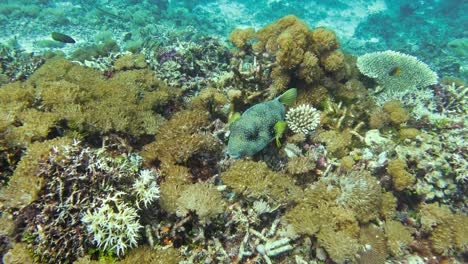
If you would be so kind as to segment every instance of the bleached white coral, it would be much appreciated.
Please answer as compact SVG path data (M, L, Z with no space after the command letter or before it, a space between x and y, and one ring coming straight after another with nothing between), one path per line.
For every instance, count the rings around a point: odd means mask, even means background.
M155 174L152 170L142 170L139 175L139 176L134 183L132 187L133 190L136 194L137 201L137 206L143 202L145 208L154 201L158 199L160 194L160 190L157 183L157 179L159 175Z
M320 112L313 107L309 105L304 104L289 110L286 115L286 122L289 128L295 133L299 133L310 134L319 125L320 121Z
M139 217L136 209L130 206L119 198L124 193L118 193L101 200L102 204L97 208L88 211L82 215L81 220L87 227L87 231L93 236L93 240L96 244L96 246L104 250L114 251L119 256L123 255L126 249L137 245L137 240L139 236L139 231L142 227L139 222Z

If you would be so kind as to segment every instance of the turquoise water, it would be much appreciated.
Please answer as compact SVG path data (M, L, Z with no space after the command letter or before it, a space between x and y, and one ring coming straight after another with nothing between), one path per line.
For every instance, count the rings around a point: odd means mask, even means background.
M312 1L262 0L257 1L83 0L79 1L39 0L20 1L4 0L0 2L0 248L3 263L70 263L113 262L136 263L464 263L468 261L467 172L467 149L468 2L457 0L404 1L400 0ZM268 120L269 114L247 118L241 115L253 106L273 100L290 88L297 88L297 101L273 120ZM230 127L244 117L236 126L236 150L250 155L229 155ZM258 138L265 139L259 148L255 143Z

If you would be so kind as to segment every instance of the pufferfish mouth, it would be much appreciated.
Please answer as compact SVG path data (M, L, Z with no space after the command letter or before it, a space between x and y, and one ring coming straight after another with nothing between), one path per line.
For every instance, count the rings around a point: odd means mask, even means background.
M234 153L226 152L225 155L225 157L229 157L235 159L240 158L241 155L238 153Z

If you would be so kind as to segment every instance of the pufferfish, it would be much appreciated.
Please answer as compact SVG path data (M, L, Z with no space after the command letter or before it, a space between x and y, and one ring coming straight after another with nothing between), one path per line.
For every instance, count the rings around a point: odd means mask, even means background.
M291 88L278 97L272 100L254 105L248 109L233 122L230 126L230 132L227 150L226 154L233 158L240 158L246 156L252 156L260 151L264 148L275 138L278 146L280 144L279 140L286 128L285 117L285 105L292 105L297 97L297 89Z

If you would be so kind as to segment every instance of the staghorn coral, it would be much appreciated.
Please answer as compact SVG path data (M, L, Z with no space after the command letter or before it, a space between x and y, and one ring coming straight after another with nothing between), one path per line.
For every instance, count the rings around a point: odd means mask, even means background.
M95 244L98 247L105 251L107 250L115 252L118 256L123 255L126 250L137 245L137 240L139 237L139 231L142 227L138 221L139 217L136 209L132 207L128 204L122 201L120 197L122 193L116 193L115 195L100 199L90 206L94 209L89 209L81 215L81 220L86 226L86 230L93 237L92 240Z
M151 170L142 170L139 175L139 176L135 181L132 186L132 188L135 193L137 206L142 202L145 208L155 200L159 198L159 194L160 192L159 187L157 184L157 178L160 176Z

